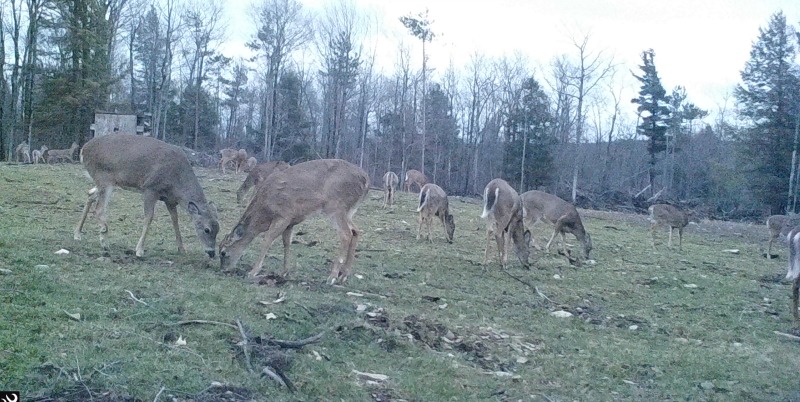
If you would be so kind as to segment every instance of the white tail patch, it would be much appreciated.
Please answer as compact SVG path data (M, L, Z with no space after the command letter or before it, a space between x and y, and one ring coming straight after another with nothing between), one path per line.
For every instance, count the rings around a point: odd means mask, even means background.
M426 191L422 192L421 190L420 195L420 202L418 207L416 211L419 212L422 210L427 203L429 198L430 189L426 189Z
M797 280L800 275L800 231L792 230L787 237L789 244L789 248L790 252L789 259L788 271L785 279L791 281Z
M500 189L499 187L495 189L495 200L492 205L491 207L487 208L489 187L488 189L488 186L485 190L484 195L484 207L483 211L481 215L481 218L487 218L489 214L493 209L494 211L494 205L496 204Z
M88 191L89 196L90 195L91 195L95 194L98 190L98 188L96 187L94 187L92 188Z

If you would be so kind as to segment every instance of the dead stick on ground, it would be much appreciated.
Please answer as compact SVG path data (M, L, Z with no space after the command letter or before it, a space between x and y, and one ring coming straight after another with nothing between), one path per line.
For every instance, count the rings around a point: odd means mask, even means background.
M130 299L131 298L135 301L145 305L148 306L148 303L145 302L139 299L129 290L124 290L130 295Z
M165 389L165 388L166 387L162 386L156 395L153 401L154 402L158 402L160 396Z
M253 370L250 359L250 354L249 350L248 339L246 335L243 327L240 320L238 318L236 321L238 328L242 338L241 344L244 354L246 360L246 364L249 371L253 373Z
M538 295L544 299L552 303L557 304L553 300L549 299L546 295L539 290L538 287L534 286L528 282L520 278L513 275L506 270L502 270L505 274L518 281L533 289L537 294Z
M367 292L359 290L346 287L342 285L332 285L333 287L338 288L345 290L362 294L366 296L370 296L382 298L387 298L389 297L384 295L373 293Z
M779 335L795 341L800 341L800 337L790 334L777 331L772 331L777 335Z
M306 345L319 342L322 338L326 332L323 332L303 340L295 341L290 341L275 339L268 339L267 342L274 345L284 348L290 348L297 349L301 348Z
M174 323L170 324L164 324L167 326L177 326L191 324L207 324L227 326L237 330L237 326L227 323L215 321L201 320L185 320Z
M264 367L262 371L262 373L266 375L274 380L280 384L280 385L288 388L287 384L285 383L281 377L274 372L268 367Z

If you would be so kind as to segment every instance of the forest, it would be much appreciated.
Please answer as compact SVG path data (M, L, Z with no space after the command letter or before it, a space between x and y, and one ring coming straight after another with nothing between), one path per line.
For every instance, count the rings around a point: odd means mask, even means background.
M437 40L436 24L425 11L398 17L396 23L408 32L408 42L398 43L393 71L378 70L372 42L366 39L375 24L354 5L342 1L323 14L308 10L297 0L256 0L252 12L257 27L246 44L253 58L227 57L219 50L225 40L224 1L132 0L4 0L0 22L0 69L4 74L0 93L0 154L5 161L18 161L15 148L24 141L34 150L43 145L59 150L89 141L95 112L135 114L144 120L148 134L191 150L218 157L220 148L243 148L261 160L282 160L292 163L319 158L342 158L364 167L376 186L385 171L420 170L452 195L479 195L488 181L501 176L521 192L540 188L587 208L637 211L656 200L683 204L710 218L759 220L770 214L797 211L797 155L800 114L800 65L797 58L800 35L779 9L764 23L753 40L749 60L740 68L741 80L713 112L696 106L684 87L664 88L658 72L658 49L642 49L640 65L630 66L616 62L609 51L593 46L591 34L574 35L571 45L545 67L536 69L520 54L498 57L475 54L468 63L434 71L428 64L430 43ZM626 98L615 77L632 74L637 93L635 99Z

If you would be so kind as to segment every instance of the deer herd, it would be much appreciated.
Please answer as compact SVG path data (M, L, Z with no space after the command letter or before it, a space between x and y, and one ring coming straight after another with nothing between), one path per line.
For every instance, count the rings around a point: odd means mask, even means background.
M279 161L260 163L244 149L224 149L220 151L220 168L224 174L231 163L236 173L247 172L246 178L236 193L237 204L242 204L251 188L256 188L237 223L217 246L216 239L220 229L215 205L207 200L188 159L180 148L150 137L125 134L112 134L91 139L80 150L79 159L95 184L88 192L82 214L74 231L74 239L80 240L84 224L93 206L95 218L100 226L100 242L104 253L108 253L108 205L115 187L142 193L144 212L143 228L135 249L136 257L144 256L144 246L157 201L163 201L170 215L179 253L185 251L179 227L178 206L189 214L196 231L197 237L208 256L214 259L218 247L221 270L234 270L246 249L255 238L264 233L259 257L248 273L249 278L258 276L270 247L280 235L283 243L283 276L289 273L289 252L294 227L317 213L327 216L338 236L339 246L328 277L328 284L344 283L351 273L360 232L352 219L370 189L370 178L362 168L340 159L319 159L292 165ZM489 264L492 238L496 244L498 263L505 269L510 246L523 268L529 268L530 247L537 247L531 233L537 222L546 222L554 228L545 246L547 252L558 236L560 240L559 254L566 255L570 261L590 260L593 245L575 206L557 196L534 190L520 194L505 180L498 178L488 182L483 192L481 219L485 219L487 240L483 262L484 267ZM418 241L427 227L426 241L433 242L432 224L436 217L442 223L445 241L454 242L455 222L445 189L430 182L423 172L411 169L405 173L403 183L406 192L418 191ZM800 219L782 215L772 215L765 221L770 233L766 256L771 259L773 242L783 235L789 245L789 264L786 280L791 281L794 324L799 326L798 301L800 294ZM668 247L672 247L673 230L678 229L678 250L682 249L683 229L695 218L693 212L686 212L667 204L655 204L648 208L652 246L655 251L656 229L661 226L669 227ZM15 159L27 163L71 161L78 146L75 142L69 149L49 149L44 145L31 153L26 141L15 148ZM400 179L396 173L389 171L383 177L383 208L393 207ZM582 247L580 258L574 258L566 246L565 234L572 234Z

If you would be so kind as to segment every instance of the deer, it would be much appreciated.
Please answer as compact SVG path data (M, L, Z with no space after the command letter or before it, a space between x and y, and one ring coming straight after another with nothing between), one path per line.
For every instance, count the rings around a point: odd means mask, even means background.
M560 235L563 252L567 255L565 233L572 233L582 245L585 259L589 260L592 247L591 236L586 232L580 216L574 205L556 196L541 191L533 190L521 194L521 200L523 211L523 222L526 230L531 230L537 222L542 221L554 225L554 230L546 246L546 251L548 251L557 234Z
M20 157L21 155L24 163L31 163L30 151L30 147L26 140L22 140L24 141L15 148L15 154L16 162L20 162Z
M144 256L144 244L154 213L155 203L160 200L164 202L170 215L179 253L185 252L179 227L177 207L180 206L187 211L195 227L197 236L209 258L214 258L217 233L219 229L216 208L212 202L208 202L186 155L180 148L151 137L128 134L109 134L94 138L84 145L80 153L80 160L95 185L89 192L83 212L74 232L74 240L80 240L82 229L92 205L96 204L94 214L100 225L100 238L102 247L107 254L109 248L106 236L108 231L107 209L114 188L118 187L142 193L144 212L144 226L135 250L136 257Z
M40 149L32 151L32 156L33 162L34 164L38 164L41 159L41 163L46 163L45 156L49 148L45 145L42 145Z
M247 159L244 169L242 170L249 173L252 169L256 167L258 163L257 159L253 156L252 156Z
M668 204L653 204L648 209L650 215L649 219L651 223L650 229L651 233L653 250L656 250L655 243L655 232L658 226L668 226L670 231L668 247L672 248L672 234L674 229L678 228L679 238L679 250L682 250L682 234L683 230L689 223L691 213L684 212L673 206Z
M441 187L432 183L427 183L422 188L419 195L419 204L417 211L419 214L419 224L417 236L418 241L422 230L423 223L427 222L428 233L427 238L432 244L433 242L431 227L434 216L439 217L443 225L446 241L452 244L455 227L453 215L449 213L448 199L447 195Z
M246 149L238 149L236 157L234 161L235 162L236 174L238 174L243 171L248 161L248 155Z
M771 249L774 242L782 233L786 233L787 226L790 221L788 215L773 215L768 217L766 221L766 225L770 233L770 238L769 240L767 253L766 255L768 259L772 258Z
M353 222L353 217L362 201L367 197L371 181L363 169L346 161L337 159L321 159L304 162L267 176L257 187L257 192L230 233L224 237L219 246L220 266L223 271L228 271L235 267L248 245L261 233L265 233L259 258L247 275L253 279L260 272L269 249L278 236L283 236L283 277L289 274L289 250L291 243L293 227L316 213L321 213L327 217L338 234L340 245L337 257L333 261L327 284L345 283L350 275L360 231Z
M382 208L386 209L387 205L392 206L394 202L395 191L399 183L399 179L397 175L391 171L387 171L383 177L384 201Z
M797 327L800 322L800 318L798 315L798 299L800 295L800 227L795 227L787 234L787 240L789 244L789 253L787 274L785 280L793 282L792 287L792 310L794 322L794 326Z
M225 166L230 162L235 162L238 157L238 150L231 148L227 148L220 150L221 157L220 164L223 174L225 174Z
M528 246L531 240L531 233L525 229L523 222L521 199L517 192L505 180L497 178L489 182L485 188L483 195L483 211L480 218L486 219L487 227L487 242L484 257L483 265L487 266L490 244L493 235L497 245L500 265L504 269L507 262L507 246L510 238L514 245L514 250L516 255L523 267L529 268L528 260L530 251Z
M73 157L75 152L78 148L78 144L74 141L68 149L50 149L47 153L47 162L50 163L55 162L53 161L67 160L71 163L75 163Z
M244 197L251 187L256 186L272 173L284 170L290 167L288 163L281 161L271 161L270 162L266 162L257 165L252 169L251 169L243 183L237 191L237 203L242 204Z
M411 192L411 185L416 184L420 190L428 182L428 178L421 172L417 170L411 169L406 172L404 183L406 192Z

